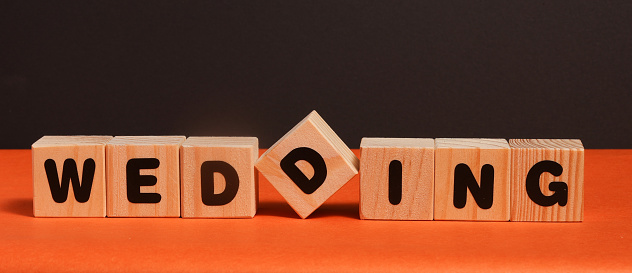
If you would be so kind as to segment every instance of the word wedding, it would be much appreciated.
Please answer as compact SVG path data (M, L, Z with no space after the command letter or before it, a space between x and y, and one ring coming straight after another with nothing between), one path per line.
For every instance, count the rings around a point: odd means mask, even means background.
M550 221L570 222L583 220L584 149L580 140L545 139L488 139L362 138L359 160L354 154L314 110L259 157L258 139L254 137L112 136L44 136L32 145L33 182L34 188L33 206L35 217L172 217L195 218L252 218L256 215L258 197L258 170L286 200L301 218L306 218L352 178L359 173L360 191L360 219L404 220Z

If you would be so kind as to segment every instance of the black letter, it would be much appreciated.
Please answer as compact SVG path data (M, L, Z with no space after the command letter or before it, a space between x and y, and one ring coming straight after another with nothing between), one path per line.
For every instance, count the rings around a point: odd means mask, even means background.
M293 150L289 153L281 160L280 165L282 169L291 180L306 194L310 194L316 191L325 181L327 174L327 170L325 162L321 155L313 149L306 147L300 147ZM308 179L295 164L300 160L304 160L311 164L314 170L314 174L312 178Z
M551 206L557 203L561 206L565 206L567 204L568 194L568 187L566 183L562 182L553 182L549 183L549 190L555 192L550 196L545 196L541 191L539 184L540 177L542 173L547 172L555 176L559 176L563 173L563 168L559 163L552 161L546 160L536 163L529 171L526 180L526 190L528 195L532 201L541 206Z
M393 205L397 205L401 202L402 194L402 163L397 160L392 160L389 165L389 202Z
M461 163L456 166L454 174L454 190L453 203L456 208L465 208L467 197L467 189L469 188L478 206L483 209L487 209L491 208L493 201L494 177L494 167L486 163L481 170L481 179L480 188L475 178L468 165Z
M155 169L159 167L160 161L155 158L135 158L128 161L126 169L127 179L127 194L128 200L132 203L158 203L161 199L161 195L157 193L140 193L140 186L154 186L157 182L157 177L150 175L140 175L140 169Z
M61 182L59 180L56 164L53 159L47 159L45 162L45 169L49 185L53 199L56 203L63 203L67 200L70 180L72 182L73 190L76 200L81 203L85 203L89 200L95 171L95 161L91 158L89 158L84 161L82 178L81 182L79 179L75 160L69 158L64 161Z
M203 203L208 206L219 206L229 204L235 197L239 188L239 179L238 174L234 168L229 164L223 161L205 161L201 167L201 190ZM218 194L214 194L214 173L216 172L221 174L224 176L226 184L224 191Z

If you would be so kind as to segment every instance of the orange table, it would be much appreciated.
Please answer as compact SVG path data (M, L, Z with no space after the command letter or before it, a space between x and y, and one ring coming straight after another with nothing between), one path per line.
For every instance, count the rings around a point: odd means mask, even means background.
M585 222L579 223L456 222L452 221L371 221L358 219L358 181L356 177L306 220L300 219L268 182L260 180L260 208L255 219L105 218L33 218L32 212L31 155L29 150L2 150L0 156L0 272L29 271L206 271L390 271L486 271L495 270L580 271L613 270L632 271L632 167L632 150L586 150L585 160Z

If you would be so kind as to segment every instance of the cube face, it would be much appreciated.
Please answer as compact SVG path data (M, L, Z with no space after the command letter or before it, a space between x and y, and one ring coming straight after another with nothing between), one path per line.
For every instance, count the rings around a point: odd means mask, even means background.
M257 208L257 176L254 170L254 164L258 156L258 139L254 137L189 137L181 146L181 199L182 209L181 213L183 218L253 218ZM216 202L203 200L202 183L212 183L213 194L207 194L206 198L220 198L224 195L228 194L224 201ZM237 175L237 181L228 174L233 171L221 169L225 167L232 168ZM208 164L216 164L217 168L211 169L204 168L201 166L212 166ZM206 178L202 180L204 170L210 173L204 174ZM226 176L233 180L227 181ZM234 191L234 184L238 185ZM212 181L207 179L213 177Z
M503 139L435 139L436 144L435 157L435 197L434 220L472 220L495 221L508 221L510 216L510 151L507 141ZM474 198L471 187L474 182L478 183L475 187L480 187L478 203ZM493 192L493 198L480 198L488 195L483 194ZM455 177L458 191L455 197ZM493 188L489 185L493 178ZM462 198L465 192L466 199Z
M256 167L286 200L302 219L309 215L352 178L358 171L359 160L317 113L313 111L268 150L256 163ZM299 159L293 165L310 181L305 183L295 183L282 168L282 161L301 158L314 159L311 163L318 162L316 167ZM321 171L326 167L326 175ZM325 180L314 181L321 178ZM317 185L320 181L323 184ZM322 161L318 158L322 157Z
M105 147L107 142L113 138L110 136L44 136L32 145L33 183L34 194L33 199L34 217L105 217L106 211ZM67 192L63 190L65 186L60 185L67 182ZM93 184L88 188L90 178ZM74 179L81 180L74 183ZM81 188L76 188L79 184Z
M185 140L185 136L117 136L109 142L106 148L107 188L107 216L112 217L180 217L180 159L179 155L181 143ZM134 192L128 192L129 188Z
M433 220L434 194L434 139L371 138L363 138L360 148L361 158L359 175L360 183L360 219L395 220Z
M511 139L509 143L512 151L511 210L511 221L583 221L584 152L584 148L580 140L562 139Z

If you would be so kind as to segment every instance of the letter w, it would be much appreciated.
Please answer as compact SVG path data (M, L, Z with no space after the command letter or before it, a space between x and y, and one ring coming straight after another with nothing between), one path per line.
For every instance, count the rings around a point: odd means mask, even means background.
M57 203L62 203L67 201L70 181L72 181L73 190L76 200L81 203L85 203L89 200L93 182L95 170L95 162L91 157L85 160L83 165L82 180L79 179L76 163L74 159L66 159L64 162L61 180L60 184L56 163L53 159L47 159L45 162L45 169L53 200Z

